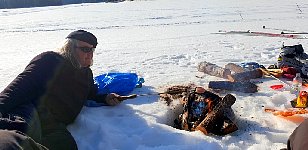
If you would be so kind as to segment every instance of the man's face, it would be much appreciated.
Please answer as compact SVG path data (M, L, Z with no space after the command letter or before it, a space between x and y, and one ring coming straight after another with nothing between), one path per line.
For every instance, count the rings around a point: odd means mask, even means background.
M83 67L89 67L92 63L93 59L93 55L94 51L93 45L87 43L82 41L78 41L76 49L77 58L82 68Z

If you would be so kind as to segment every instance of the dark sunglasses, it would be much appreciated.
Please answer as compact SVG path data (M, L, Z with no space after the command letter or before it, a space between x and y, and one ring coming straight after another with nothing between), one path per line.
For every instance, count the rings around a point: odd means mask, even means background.
M87 53L91 52L95 50L95 48L85 47L75 47L81 50L83 52Z

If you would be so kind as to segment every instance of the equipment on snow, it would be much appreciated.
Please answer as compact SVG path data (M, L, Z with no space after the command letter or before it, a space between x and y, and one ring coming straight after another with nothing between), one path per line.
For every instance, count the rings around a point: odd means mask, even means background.
M299 124L303 122L306 118L307 117L305 117L300 114L307 114L308 112L308 110L301 108L293 108L283 109L269 108L265 108L264 111L270 113L271 113L276 116L288 121L290 121L296 124Z
M298 71L296 72L301 72L301 70L304 65L305 62L306 64L306 59L308 59L308 55L305 53L303 48L301 44L299 44L297 45L287 46L283 45L282 48L280 48L281 51L278 57L277 63L277 67L279 68L286 67L293 67Z
M281 68L281 69L283 72L283 74L289 74L294 75L295 78L295 76L297 72L297 71L294 67L286 66L284 67Z
M270 86L270 88L276 90L280 89L284 87L282 84L277 84L279 85L274 85Z
M275 76L268 70L263 66L262 65L259 69L263 72L264 75L267 75L277 80L285 85L287 85L291 90L293 88L290 84L281 80Z
M202 62L200 62L197 67L198 71L203 72L210 75L223 78L227 79L228 75L232 74L230 73L232 72L228 69L223 68L215 64L204 61Z
M269 74L270 74L276 77L276 78L280 78L281 77L285 74L283 70L281 69L266 69L266 71L265 73L263 69L262 71L262 67L261 70L263 73L263 75L269 76Z
M236 73L229 75L228 74L228 79L233 82L249 81L251 79L261 78L263 76L262 71L258 69L254 69L254 70L245 71L245 72Z
M300 71L302 76L304 77L302 78L308 78L308 60L305 60L304 64L303 65L303 66Z
M95 77L94 79L95 83L98 87L98 93L102 94L115 93L121 95L126 95L130 93L137 87L142 87L142 83L144 83L144 79L142 78L138 78L138 75L135 73L106 73L108 74L103 74Z
M244 62L239 65L246 70L251 70L255 69L260 68L260 65L256 62Z
M223 68L215 64L204 61L202 62L200 62L197 67L198 71L203 72L210 75L223 78L228 79L233 82L243 81L247 81L248 80L262 77L262 71L256 69L254 68L258 68L261 66L259 64L254 62L242 63L242 67L239 65L233 63L229 63ZM250 70L247 68L253 69L255 70ZM233 73L230 72L232 71Z
M276 37L280 37L289 38L298 39L302 38L301 36L293 34L285 34L277 33L261 32L254 32L248 31L249 33L249 35L256 36L261 36Z
M290 101L292 107L295 108L306 108L308 106L307 99L308 93L305 91L300 91L297 97L298 98L293 99L295 100Z
M263 26L263 29L267 29L281 31L285 31L293 33L297 31L286 29L273 28L269 28L265 26Z
M135 88L140 88L142 87L142 83L144 83L144 79L142 78L138 78L138 75L134 73L105 73L107 74L102 74L95 77L94 78L94 82L97 86L98 88L98 93L103 94L115 93L121 95L122 95L121 101L128 99L136 98L139 95L134 94L130 95L127 94L131 93ZM87 100L84 105L90 107L96 107L103 106L106 104L102 103L98 103L92 100ZM123 95L127 95L128 96L123 96Z
M304 39L307 37L303 37L299 35L293 34L285 34L277 33L261 32L253 32L249 30L245 31L231 31L219 30L219 32L217 33L213 33L216 34L241 34L251 36L259 36L276 37L290 38L297 39Z
M281 31L280 33L283 34L308 34L308 32L299 32L294 30L284 29L274 28L270 28L263 26L263 29L267 29Z
M282 30L281 34L308 34L308 32L283 32Z
M229 69L230 70L234 73L240 73L245 71L244 68L236 64L232 63L229 63L225 65L225 69Z
M225 81L210 81L208 85L209 88L216 89L224 90L235 91L246 93L254 93L258 91L258 87L254 84L248 81L237 82Z
M293 78L292 87L290 90L291 95L292 94L296 94L298 96L300 91L302 87L303 80L300 75L300 73L297 73L295 77Z
M285 117L292 116L298 114L307 114L308 112L308 110L303 108L293 108L283 109L269 108L265 108L264 111L266 112L270 112L275 115L279 115Z

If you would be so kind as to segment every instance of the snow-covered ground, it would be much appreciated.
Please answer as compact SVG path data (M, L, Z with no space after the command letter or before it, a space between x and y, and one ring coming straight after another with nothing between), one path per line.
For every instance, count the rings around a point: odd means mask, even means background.
M266 66L276 63L279 50L283 43L290 45L301 43L304 49L308 49L308 39L290 39L278 37L248 36L233 34L224 35L218 34L211 34L223 30L244 30L279 33L282 29L303 32L308 32L308 2L297 0L259 0L255 1L239 0L151 0L149 1L129 1L118 3L102 3L80 4L35 8L9 9L0 9L0 74L0 89L5 88L24 68L33 57L42 52L56 49L67 35L73 30L84 29L94 33L98 38L99 44L95 52L95 61L92 68L95 75L110 72L134 72L145 79L143 87L132 92L139 94L157 92L162 92L166 86L192 83L206 87L209 81L224 79L207 75L203 78L195 77L204 75L196 70L197 64L202 61L207 61L223 66L229 62L238 63L252 61L257 62ZM264 112L264 106L272 106L284 108L291 107L289 101L296 97L287 90L273 90L268 87L281 82L270 78L256 79L259 89L257 93L251 94L236 92L223 92L221 96L230 93L236 96L237 100L232 107L237 117L238 131L224 137L216 136L206 136L199 131L193 132L178 130L171 126L177 112L178 105L171 107L160 101L158 95L142 96L132 100L128 100L115 107L100 107L92 108L84 107L76 122L68 127L75 138L80 150L96 150L107 149L136 150L153 149L157 150L176 149L184 150L196 149L230 149L234 150L251 149L265 149L272 150L286 147L288 137L298 124L283 119L268 113ZM269 29L262 29L264 25Z

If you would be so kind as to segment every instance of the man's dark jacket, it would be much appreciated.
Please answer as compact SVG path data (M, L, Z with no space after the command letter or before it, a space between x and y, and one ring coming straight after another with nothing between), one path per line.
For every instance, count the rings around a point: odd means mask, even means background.
M25 70L16 77L0 94L0 111L2 114L9 113L17 108L21 105L30 103L33 104L38 112L42 127L43 130L54 123L60 122L66 124L66 125L72 123L80 112L86 99L96 100L98 102L102 102L106 95L97 95L97 86L94 84L92 72L90 68L77 68L72 65L70 61L67 60L56 52L45 52L32 59L30 63L26 66Z

